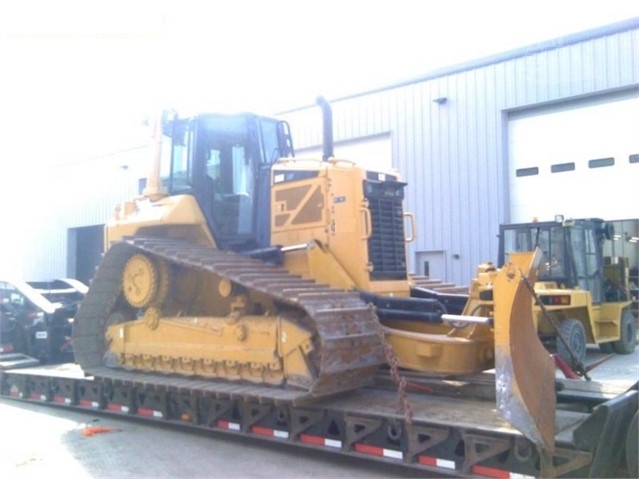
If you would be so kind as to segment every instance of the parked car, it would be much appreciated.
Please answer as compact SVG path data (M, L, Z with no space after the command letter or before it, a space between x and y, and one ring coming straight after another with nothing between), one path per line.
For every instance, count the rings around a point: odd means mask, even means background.
M48 281L30 281L0 280L0 354L21 353L35 358L44 363L59 363L73 360L72 335L73 320L78 308L88 289L86 285L74 279L55 279Z

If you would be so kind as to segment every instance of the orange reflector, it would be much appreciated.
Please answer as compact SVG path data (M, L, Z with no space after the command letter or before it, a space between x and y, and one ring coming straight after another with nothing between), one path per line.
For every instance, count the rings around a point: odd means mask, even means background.
M403 458L403 453L399 451L361 443L355 443L353 449L357 452L372 455L402 460Z
M456 463L453 461L439 458L430 456L420 455L418 458L418 463L424 465L443 468L452 470L456 470Z
M162 418L164 417L162 412L160 411L154 410L147 408L138 408L137 413L142 416L149 417L158 418Z
M334 448L341 449L343 443L339 440L304 434L301 434L300 437L301 442L322 446Z
M289 435L288 431L284 431L258 426L253 426L251 429L252 432L259 435L279 438L288 439Z
M470 472L474 475L498 479L532 479L535 477L524 474L512 473L508 471L479 465L473 465Z
M240 431L241 429L240 424L238 423L228 421L224 420L218 420L218 427L222 428L223 429L234 431Z
M471 470L474 475L478 475L488 477L499 479L510 479L510 474L506 471L487 467L478 465L474 465Z

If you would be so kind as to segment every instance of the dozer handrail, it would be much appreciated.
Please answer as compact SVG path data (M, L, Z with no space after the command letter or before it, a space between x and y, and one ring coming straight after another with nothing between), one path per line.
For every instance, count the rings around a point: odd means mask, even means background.
M415 234L416 230L416 224L414 215L410 212L404 212L403 215L404 218L408 218L411 226L411 235L403 239L407 243L413 242L416 238Z
M360 238L363 240L368 240L372 235L372 219L370 211L367 207L360 207L360 211L363 215L364 235Z

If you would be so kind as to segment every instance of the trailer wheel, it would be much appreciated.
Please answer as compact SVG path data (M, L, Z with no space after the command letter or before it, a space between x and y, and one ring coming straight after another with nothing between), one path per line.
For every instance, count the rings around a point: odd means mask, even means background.
M626 461L629 474L630 472L630 477L639 477L639 447L638 443L639 423L639 412L636 412L631 422L628 431L626 442Z
M564 339L567 344L568 348L560 338L557 338L557 342L556 346L558 355L569 364L574 364L568 347L576 357L579 363L584 361L586 353L586 337L585 330L582 323L576 319L570 318L561 322L558 333Z
M612 343L616 353L621 354L629 354L634 351L636 342L636 325L634 317L629 309L622 310L623 311L620 323L620 339Z

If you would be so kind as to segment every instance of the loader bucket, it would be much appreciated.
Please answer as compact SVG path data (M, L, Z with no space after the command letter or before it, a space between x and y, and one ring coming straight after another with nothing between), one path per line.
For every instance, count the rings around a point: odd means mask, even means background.
M519 253L511 253L509 263L504 266L494 279L494 323L496 391L497 409L500 415L523 434L527 438L543 449L550 451L554 451L556 397L555 392L555 365L550 355L539 340L532 318L532 296L523 279L528 279L530 285L534 284L542 254L538 248L535 252Z

